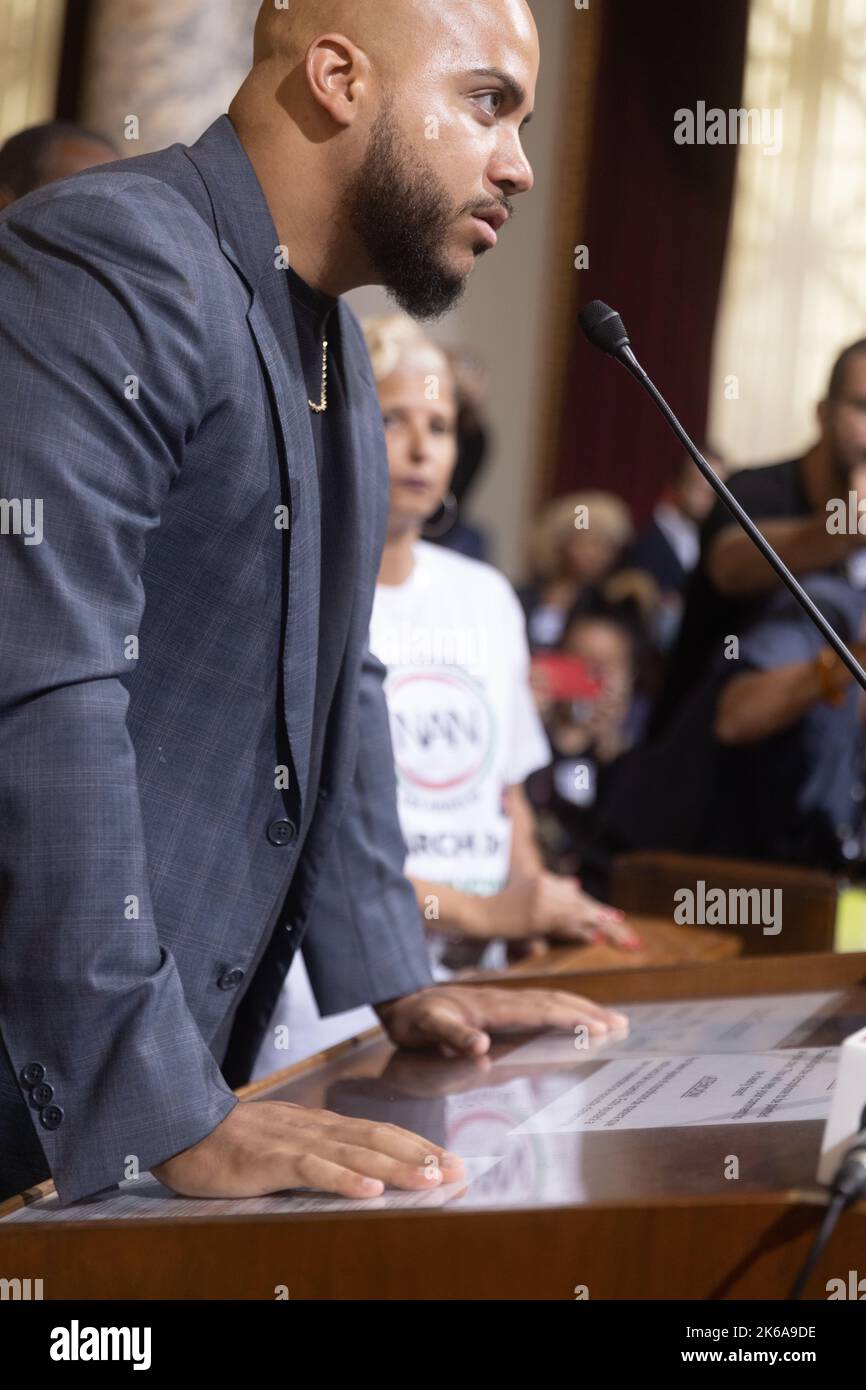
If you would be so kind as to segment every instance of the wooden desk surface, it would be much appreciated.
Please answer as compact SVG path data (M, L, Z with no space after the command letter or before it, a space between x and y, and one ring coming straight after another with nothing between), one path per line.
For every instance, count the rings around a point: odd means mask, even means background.
M742 950L742 939L732 932L718 932L707 928L678 926L666 918L629 914L628 920L642 940L641 949L634 951L624 951L607 944L552 947L544 956L528 958L511 966L508 973L539 975L573 974L606 970L629 970L649 966L708 963L736 957Z

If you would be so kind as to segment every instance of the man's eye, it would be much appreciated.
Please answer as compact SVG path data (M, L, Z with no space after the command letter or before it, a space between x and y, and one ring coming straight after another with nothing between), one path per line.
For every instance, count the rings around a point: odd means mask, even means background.
M502 93L499 91L493 91L475 99L480 102L488 102L490 101L498 103L497 108L487 113L493 116L497 115L502 102Z

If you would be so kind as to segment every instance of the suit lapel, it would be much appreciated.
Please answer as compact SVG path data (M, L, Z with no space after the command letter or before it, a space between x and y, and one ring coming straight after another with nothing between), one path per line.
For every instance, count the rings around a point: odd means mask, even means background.
M341 299L339 309L347 385L347 407L350 441L349 471L352 494L350 501L355 537L353 558L358 572L376 580L386 533L389 494L387 456L380 407L367 353L357 323L347 305ZM371 588L370 605L356 603L352 616L359 625L362 640L366 641L372 593Z
M301 799L306 797L315 691L320 595L320 499L316 456L296 328L285 273L276 267L278 237L261 185L229 118L221 116L186 154L200 174L209 196L220 247L252 294L247 316L269 388L278 445L284 467L282 502L290 508L287 610L283 649L281 655L284 680L284 716Z
M358 734L356 674L361 654L367 642L374 587L384 541L388 500L387 461L379 404L366 353L360 342L358 326L344 301L339 306L346 388L346 454L341 473L344 491L339 502L343 537L341 564L350 602L343 632L345 665L337 691L329 754L334 765L353 759ZM325 555L325 564L331 565L332 557Z
M321 501L315 446L296 329L286 277L275 265L277 234L257 176L229 119L223 116L186 153L199 172L207 190L222 251L246 283L252 297L247 317L271 393L274 422L283 459L290 515L287 610L282 661L284 680L284 717L301 798L306 802L316 690L321 588ZM346 398L345 442L349 456L340 460L339 545L323 562L338 569L347 609L340 608L340 646L352 668L367 636L372 589L384 539L387 514L387 468L380 416L368 360L351 310L340 300L340 338ZM350 711L342 711L336 745L344 750L345 723L355 724Z
M314 442L296 332L284 273L273 269L273 282L261 281L247 317L268 378L274 404L274 417L286 466L287 504L290 510L287 610L282 658L285 721L301 797L306 798L315 695L319 629L320 587L320 494ZM284 305L267 302L278 293L285 297ZM273 326L276 321L285 330L278 338Z

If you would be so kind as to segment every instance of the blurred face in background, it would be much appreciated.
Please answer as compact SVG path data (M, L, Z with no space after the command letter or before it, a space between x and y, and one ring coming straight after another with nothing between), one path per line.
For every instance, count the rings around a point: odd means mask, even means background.
M694 464L689 460L683 464L681 471L674 490L675 501L682 513L695 523L701 525L709 515L715 503L716 496L712 488ZM717 476L724 477L724 467L720 459L711 453L705 452L704 456Z
M630 637L618 624L602 618L585 617L572 622L564 636L563 651L581 661L589 673L603 685L606 691L624 693L632 688L634 673L634 653Z
M818 409L823 438L829 443L837 468L845 475L857 474L866 477L866 352L856 352L845 366L842 390L837 398L823 401ZM858 487L864 484L858 480Z
M564 542L562 550L562 569L565 577L583 585L596 585L607 576L618 558L621 548L619 542L600 528L591 526L585 529L573 531Z
M389 534L401 533L408 529L420 533L426 520L435 514L447 495L457 459L457 399L452 375L446 360L438 354L420 351L405 354L397 368L379 382L377 386L382 413L387 448L390 486ZM438 392L438 400L428 398Z
M107 143L83 133L79 135L64 135L53 139L47 149L35 160L23 187L19 187L17 191L4 182L0 182L0 209L9 205L25 194L75 174L120 159L118 153Z
M82 171L117 160L119 156L111 147L83 136L59 138L53 145L47 157L38 186L40 187Z

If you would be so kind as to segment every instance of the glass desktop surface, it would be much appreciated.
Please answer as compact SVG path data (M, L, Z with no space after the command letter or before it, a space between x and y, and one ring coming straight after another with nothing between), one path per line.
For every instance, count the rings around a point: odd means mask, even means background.
M525 1209L596 1202L640 1202L652 1197L692 1197L813 1187L839 1043L866 1024L866 988L858 985L802 993L671 1001L640 1005L616 1004L633 1021L629 1035L598 1045L565 1033L498 1040L486 1059L465 1062L394 1049L377 1037L298 1077L262 1090L255 1100L283 1100L402 1126L465 1158L466 1181L413 1193L391 1192L365 1202L295 1191L254 1199L204 1201L178 1198L149 1176L62 1209L53 1196L6 1217L6 1221L286 1216L348 1211ZM729 1117L734 1105L751 1117L734 1123Z
M761 1068L768 1078L785 1066L780 1053L799 1053L804 1065L787 1069L792 1078L827 1053L819 1094L835 1070L836 1048L866 1022L866 989L859 987L772 996L674 1001L651 1005L615 1006L640 1022L626 1038L583 1049L567 1034L496 1042L486 1066L391 1050L379 1042L368 1044L350 1059L329 1064L309 1076L270 1091L266 1095L401 1125L466 1158L471 1180L451 1198L466 1209L513 1208L748 1191L758 1192L813 1186L829 1097L808 1096L800 1114L789 1099L794 1118L782 1118L777 1108L771 1121L704 1123L703 1118L659 1125L651 1096L638 1127L565 1128L583 1107L576 1087L590 1085L604 1097L609 1088L600 1080L616 1063L621 1087L651 1090L654 1077L693 1057L700 1077L712 1077L757 1056L761 1061L741 1067L747 1081ZM601 1125L613 1125L627 1105L613 1106ZM703 1110L710 1118L726 1109L725 1100ZM703 1040L693 1032L701 1015L705 1024ZM684 1017L680 1045L672 1024ZM767 1082L758 1079L751 1090L759 1095ZM654 1119L653 1127L642 1127L642 1119ZM677 1077L667 1091L676 1093Z

